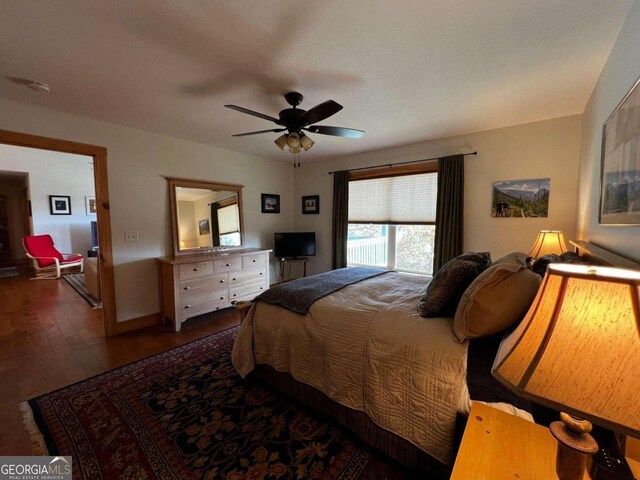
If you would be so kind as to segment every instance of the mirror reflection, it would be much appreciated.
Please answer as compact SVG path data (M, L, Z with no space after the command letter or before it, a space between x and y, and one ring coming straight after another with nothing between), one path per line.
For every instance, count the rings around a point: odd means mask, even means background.
M174 212L174 247L177 253L194 253L194 250L209 249L219 247L237 247L242 245L241 186L214 184L205 184L198 182L171 180L173 208Z

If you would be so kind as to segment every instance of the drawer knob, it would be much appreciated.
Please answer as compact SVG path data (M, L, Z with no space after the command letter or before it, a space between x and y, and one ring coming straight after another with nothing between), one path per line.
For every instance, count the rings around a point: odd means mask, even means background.
M235 293L234 292L233 297L236 297L238 295Z
M187 309L191 308L191 305L187 305L183 308Z
M186 286L185 288L184 286L184 290L189 290L192 288L190 286Z
M264 287L260 287L260 290L263 290Z
M224 300L224 296L222 296L221 295L220 300Z
M255 263L256 263L256 259L253 259L252 262Z
M200 270L199 268L194 268L193 271L197 271L196 272Z
M226 280L222 279L218 282L222 284L226 282L224 281Z
M263 272L259 272L259 275L263 275Z
M232 265L230 263L226 263L225 265L226 267L230 267Z
M232 280L235 281L238 279L235 277L233 277Z

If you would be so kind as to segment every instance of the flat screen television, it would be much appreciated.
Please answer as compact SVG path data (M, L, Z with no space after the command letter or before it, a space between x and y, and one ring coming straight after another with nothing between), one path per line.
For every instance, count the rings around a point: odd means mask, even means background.
M274 254L276 258L293 258L315 256L316 252L316 247L315 232L283 232L274 234Z

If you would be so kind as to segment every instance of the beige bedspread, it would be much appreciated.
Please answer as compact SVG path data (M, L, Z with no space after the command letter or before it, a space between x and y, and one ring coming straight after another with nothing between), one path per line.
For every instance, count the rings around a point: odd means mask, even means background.
M417 312L417 305L428 284L424 277L389 273L347 287L316 302L305 316L262 302L254 305L241 326L233 348L232 359L234 366L244 378L258 364L267 364L279 371L289 372L297 380L317 388L342 405L363 411L377 424L408 440L446 464L453 463L453 439L457 404L465 378L465 359L466 345L455 343L449 318L421 318Z

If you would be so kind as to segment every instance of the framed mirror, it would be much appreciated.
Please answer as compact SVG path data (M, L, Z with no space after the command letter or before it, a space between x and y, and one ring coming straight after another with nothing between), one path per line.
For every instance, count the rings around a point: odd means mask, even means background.
M242 246L244 242L243 228L242 185L219 183L173 178L168 178L171 208L173 240L174 255L182 255Z

